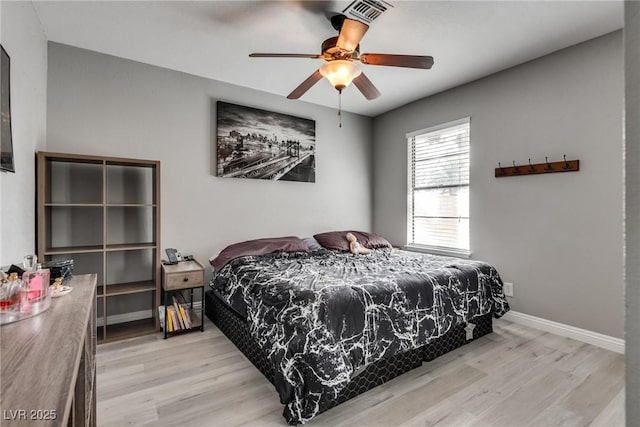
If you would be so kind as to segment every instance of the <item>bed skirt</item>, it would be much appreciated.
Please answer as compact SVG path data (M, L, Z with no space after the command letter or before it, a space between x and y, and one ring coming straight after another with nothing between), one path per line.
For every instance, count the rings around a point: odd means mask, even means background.
M466 340L466 328L462 325L453 329L443 336L420 348L392 356L378 361L368 366L347 385L340 393L336 399L325 403L320 409L319 413L327 410L392 379L404 373L421 366L423 362L432 360L463 345L492 332L492 313L474 319L473 340ZM212 321L260 371L270 382L274 383L274 370L264 353L252 337L245 320L220 299L212 290L205 292L205 313ZM290 425L299 424L299 420L287 419Z

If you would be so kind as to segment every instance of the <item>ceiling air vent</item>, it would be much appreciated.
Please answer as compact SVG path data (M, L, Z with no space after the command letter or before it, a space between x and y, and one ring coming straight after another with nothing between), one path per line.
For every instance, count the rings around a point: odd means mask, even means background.
M381 0L356 0L351 3L343 12L347 17L354 18L367 24L369 24L383 14L388 8L393 7L391 4Z

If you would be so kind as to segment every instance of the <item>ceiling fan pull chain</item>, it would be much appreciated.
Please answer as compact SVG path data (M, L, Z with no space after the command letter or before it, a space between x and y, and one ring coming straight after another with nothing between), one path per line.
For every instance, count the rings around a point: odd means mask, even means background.
M338 91L339 95L339 107L338 111L339 121L339 126L341 129L342 125L341 108L341 90Z

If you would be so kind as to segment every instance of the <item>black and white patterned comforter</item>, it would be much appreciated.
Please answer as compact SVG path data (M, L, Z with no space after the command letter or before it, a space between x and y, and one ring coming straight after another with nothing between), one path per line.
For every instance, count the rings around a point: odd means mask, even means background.
M246 315L252 333L276 369L275 385L285 406L284 416L291 423L307 421L317 413L323 399L334 399L339 391L368 364L395 354L420 347L445 334L453 327L488 313L500 317L509 310L499 275L493 267L483 262L409 252L392 249L379 249L366 256L322 250L311 253L281 253L237 258L225 266L214 278L212 286L235 310Z

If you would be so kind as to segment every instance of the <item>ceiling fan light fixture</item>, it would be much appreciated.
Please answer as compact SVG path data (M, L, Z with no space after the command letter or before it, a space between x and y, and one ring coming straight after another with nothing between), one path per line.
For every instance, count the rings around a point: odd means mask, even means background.
M319 70L322 76L327 78L329 80L333 87L340 91L347 87L353 80L361 74L361 70L352 62L347 60L334 60L328 62L321 66Z

